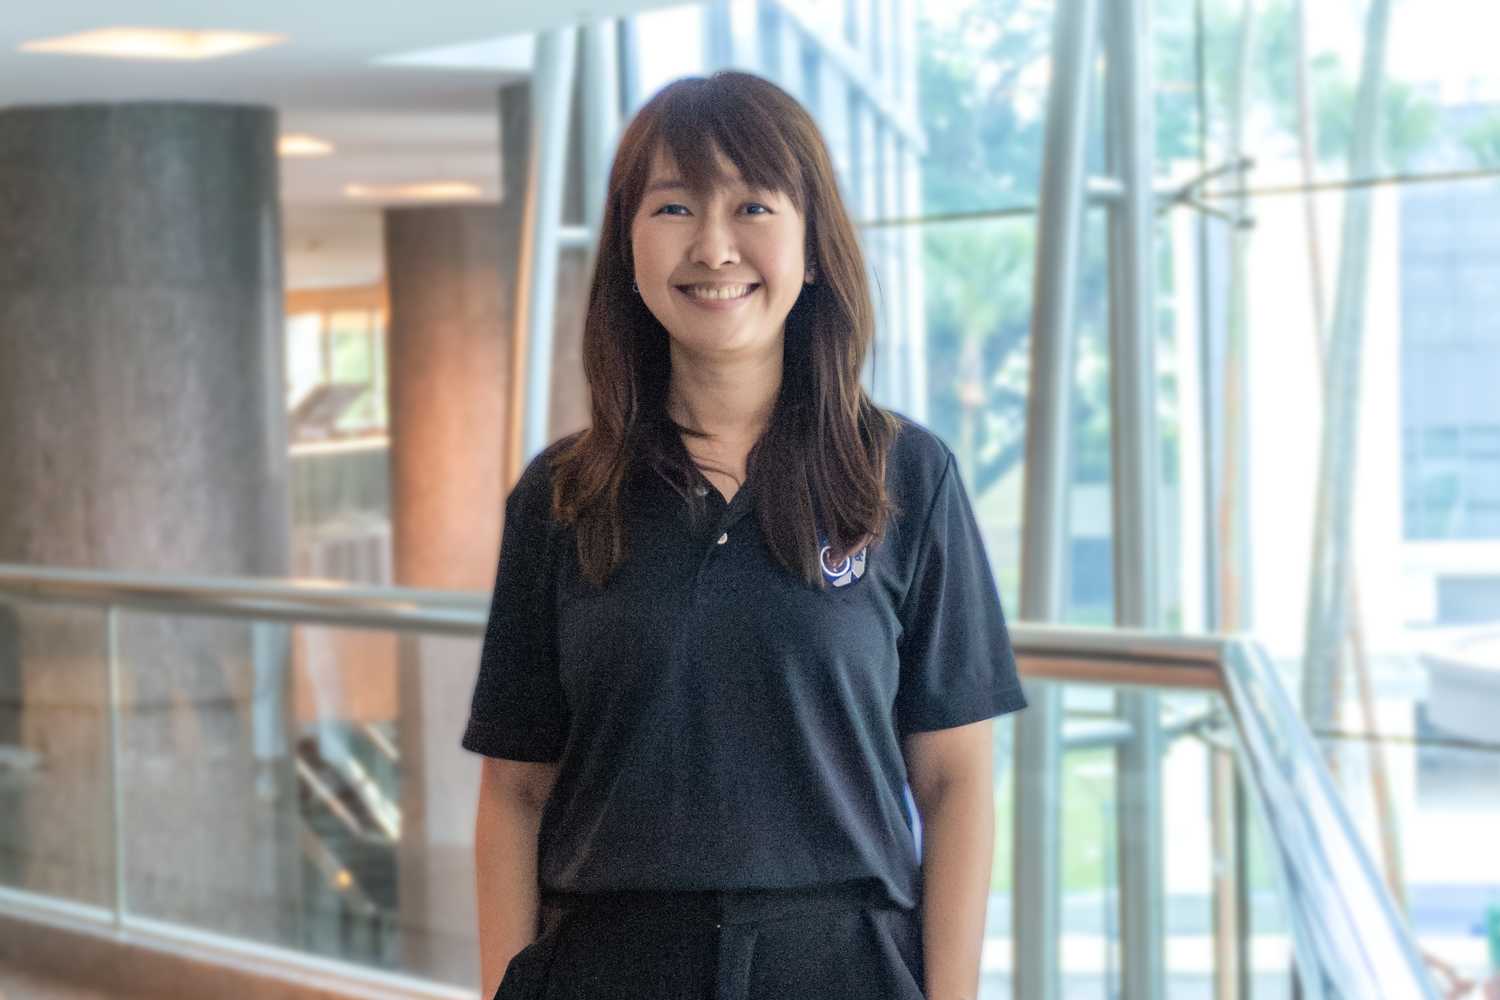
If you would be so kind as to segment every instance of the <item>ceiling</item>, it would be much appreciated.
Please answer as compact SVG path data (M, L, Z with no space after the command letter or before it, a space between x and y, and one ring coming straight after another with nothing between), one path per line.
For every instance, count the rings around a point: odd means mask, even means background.
M211 5L198 0L61 0L54 3L11 3L0 21L0 106L93 101L190 100L270 105L278 110L282 133L310 133L335 145L332 156L281 159L288 288L361 283L379 279L379 205L346 197L345 184L391 184L455 181L477 184L484 198L497 198L498 144L495 99L497 87L530 74L532 32L667 5L674 0L567 0L562 4L525 0L426 0L416 3L393 0L232 0ZM115 26L262 32L288 36L282 44L201 62L152 62L19 51L24 43ZM463 66L412 65L389 60L440 50L462 59Z

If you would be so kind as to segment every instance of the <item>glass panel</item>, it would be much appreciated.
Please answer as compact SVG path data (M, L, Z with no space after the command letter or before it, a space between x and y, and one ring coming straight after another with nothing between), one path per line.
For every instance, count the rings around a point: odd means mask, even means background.
M377 442L294 452L291 458L291 490L293 521L293 575L384 584L392 583L389 479L390 449Z
M917 120L921 122L928 145L922 159L923 211L929 214L983 210L1034 203L1039 189L1054 4L1040 0L998 0L994 2L962 2L919 5Z
M1409 650L1436 640L1431 628L1500 622L1500 526L1493 509L1500 496L1490 451L1500 432L1500 338L1495 335L1489 289L1500 285L1500 236L1468 234L1458 220L1500 211L1500 186L1493 182L1379 188L1370 193L1371 226L1359 341L1359 407L1331 473L1353 477L1349 559L1371 662L1409 658ZM1173 224L1169 244L1172 257L1197 260L1193 267L1173 266L1174 295L1187 301L1204 266L1210 271L1209 387L1191 364L1177 367L1182 399L1208 395L1220 430L1228 407L1237 405L1251 430L1238 454L1248 510L1249 547L1236 582L1245 588L1255 634L1290 672L1296 670L1306 640L1308 579L1320 469L1322 397L1319 330L1327 328L1337 289L1344 193L1257 199L1246 264L1247 396L1237 404L1223 391L1229 286L1223 233L1211 238L1206 263L1196 247L1195 225ZM1315 323L1307 230L1308 210L1318 218L1324 321ZM1194 442L1179 458L1201 476L1202 418L1190 413ZM1220 558L1236 557L1223 541L1222 509L1205 512ZM1177 530L1185 548L1198 533L1205 514L1197 513ZM1177 344L1192 346L1196 335L1179 316Z
M118 629L122 690L120 714L122 784L129 789L118 824L126 862L124 906L132 913L264 941L278 942L286 921L286 901L296 898L294 775L286 748L277 746L284 722L281 674L261 670L251 649L251 627L244 622L181 618L121 612Z
M1171 725L1188 725L1201 718L1205 721L1191 733L1165 739L1161 775L1165 909L1164 924L1167 937L1167 997L1211 997L1215 962L1215 875L1230 857L1224 850L1233 830L1216 824L1215 796L1230 794L1226 774L1214 770L1215 748L1196 734L1210 732L1208 714L1216 705L1211 697L1195 694L1158 695L1162 720ZM1188 823L1188 817L1200 817L1197 823Z
M1025 406L1029 365L1031 276L1034 268L1035 224L1031 217L923 226L928 426L953 448L970 495L1002 597L1008 609L1017 606L1020 561L1020 520L1024 466Z
M106 615L100 609L49 605L8 598L0 602L0 886L104 907L113 904L114 878L110 817L112 801L108 699Z
M1197 37L1195 11L1198 0L1154 0L1152 5L1151 46L1153 94L1153 113L1156 135L1157 173L1171 174L1176 163L1196 163L1200 152L1198 97Z
M1244 148L1256 156L1252 187L1280 186L1304 181L1298 157L1299 97L1296 67L1304 59L1307 70L1307 103L1316 173L1322 180L1349 178L1351 139L1355 132L1358 86L1372 29L1369 3L1247 5L1234 0L1209 0L1204 7L1207 102L1209 111L1209 161L1223 160L1231 121L1236 66L1247 9L1251 12ZM1500 75L1491 54L1479 40L1500 26L1495 7L1448 0L1430 4L1416 0L1397 0L1389 5L1376 161L1365 176L1494 168L1495 115L1490 111L1500 93ZM1169 157L1196 152L1196 86L1194 4L1188 0L1164 0L1157 33L1158 116L1163 128L1162 154ZM1299 8L1306 10L1305 44L1299 57Z
M1167 631L1207 632L1205 536L1206 518L1203 490L1202 397L1199 373L1198 296L1193 273L1196 220L1187 212L1160 216L1155 232L1157 402L1159 473L1156 567L1161 588L1162 628Z
M331 381L339 385L372 387L376 380L377 359L375 349L375 312L371 310L333 312L330 318ZM349 400L334 425L341 432L360 431L371 427L375 420L376 408L374 393L368 389Z
M1120 996L1124 961L1122 950L1122 872L1150 848L1150 832L1123 825L1122 798L1141 793L1126 774L1123 747L1133 731L1123 715L1125 696L1149 696L1159 725L1161 751L1159 796L1162 863L1162 919L1165 936L1165 997L1198 998L1214 995L1217 976L1235 976L1236 962L1245 962L1251 998L1290 997L1291 943L1286 906L1266 858L1259 822L1253 811L1239 817L1232 811L1236 774L1232 735L1220 698L1211 694L1069 683L1059 685L1065 712L1060 782L1061 836L1059 845L1062 996L1073 998ZM1000 1000L1011 997L1011 864L1013 807L1009 782L997 795L997 871L994 882L1003 898L992 898L980 996ZM1249 915L1248 954L1238 951L1235 844L1241 835L1248 838L1246 901ZM1028 679L1028 691L1038 695L1053 683Z
M1390 884L1424 950L1459 976L1480 981L1500 973L1500 860L1493 849L1500 837L1500 742L1494 739L1495 684L1472 683L1484 674L1461 662L1426 657L1428 694L1424 705L1395 700L1381 700L1383 742L1368 737L1369 725L1350 724L1344 737L1325 739L1322 745L1336 766L1342 790L1367 850Z
M386 350L386 314L382 311L375 313L370 348L373 373L372 388L366 397L370 406L367 417L370 427L383 430L389 428L389 402L387 386L388 378L388 356Z
M635 18L639 48L637 64L638 80L642 102L666 84L679 77L701 74L704 63L704 8L699 2L641 12Z
M337 382L367 382L373 377L369 348L369 312L339 312L333 314L331 331L332 347L333 380Z
M287 316L286 364L287 374L287 401L289 407L295 408L310 390L325 381L323 335L323 316L319 313L302 313Z
M1401 287L1400 360L1399 378L1404 452L1402 474L1405 541L1500 541L1500 479L1495 473L1500 431L1500 407L1492 388L1500 382L1500 335L1493 325L1500 303L1500 235L1490 227L1474 227L1472 215L1500 217L1500 182L1410 186L1399 191L1399 247L1386 251L1397 256ZM1500 567L1494 559L1481 559L1475 569L1492 572ZM1500 601L1492 605L1489 620L1500 620Z
M1111 404L1109 332L1109 266L1108 215L1100 209L1085 213L1081 248L1080 279L1075 290L1074 398L1070 416L1071 458L1068 565L1063 620L1073 624L1107 626L1114 622L1112 486L1111 479Z
M1201 694L1164 692L1159 697L1165 737L1162 770L1162 787L1167 949L1167 996L1173 998L1213 997L1216 974L1234 975L1234 966L1222 967L1216 958L1222 951L1246 962L1251 998L1291 997L1293 954L1286 906L1266 856L1261 828L1252 811L1236 830L1234 806L1236 762L1220 698ZM1245 838L1248 856L1245 860L1249 953L1242 957L1234 940L1237 902L1232 885L1238 869L1234 854L1236 835Z
M1289 904L1274 869L1266 830L1255 815L1254 804L1247 800L1245 804L1252 814L1245 822L1243 831L1248 857L1247 865L1250 894L1248 913L1250 932L1248 968L1249 994L1247 1000L1290 1000L1297 996L1294 987L1296 961Z
M1500 540L1492 441L1500 422L1500 337L1495 333L1493 290L1500 282L1500 241L1471 220L1500 214L1500 186L1493 181L1384 187L1370 192L1371 230L1362 326L1360 409L1335 473L1353 476L1351 543L1343 556L1352 588L1357 641L1341 643L1340 666L1319 682L1332 692L1334 712L1318 731L1370 856L1405 901L1404 913L1427 952L1470 979L1493 975L1484 935L1489 908L1500 900L1500 872L1491 861L1499 816L1494 721L1500 709L1500 631ZM1273 651L1294 693L1308 636L1306 607L1319 472L1321 403L1306 240L1308 203L1321 221L1326 310L1336 301L1344 194L1257 199L1247 278L1250 307L1249 474L1252 608L1257 636Z
M458 748L478 653L478 638L400 635L389 631L165 616L132 611L122 615L120 634L126 696L122 718L124 776L130 790L123 816L127 913L467 987L476 986L472 814L479 760Z
M1071 684L1062 691L1065 706L1060 869L1062 881L1062 941L1063 994L1069 997L1106 999L1118 995L1120 984L1120 940L1117 769L1111 745L1086 738L1112 724L1114 696L1110 687ZM1082 745L1067 746L1082 739Z

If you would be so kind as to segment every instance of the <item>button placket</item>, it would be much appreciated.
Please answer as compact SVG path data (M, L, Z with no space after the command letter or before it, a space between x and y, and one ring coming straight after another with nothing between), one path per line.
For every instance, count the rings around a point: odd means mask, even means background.
M702 554L695 576L692 601L695 605L701 600L707 576L710 572L720 547L728 543L728 533L725 527L729 507L715 495L708 498L709 512L720 531L716 536L711 535L713 542L700 550ZM705 485L694 486L694 493L701 497L709 496L712 491Z
M709 487L701 483L693 487L694 493L701 497L707 497L709 513L718 532L708 536L713 542L706 545L696 573L694 585L694 601L699 600L698 595L706 581L706 576L710 573L722 546L726 546L730 540L730 530L748 513L746 502L742 497L743 487L731 501L725 502L720 495ZM723 552L728 557L728 549Z

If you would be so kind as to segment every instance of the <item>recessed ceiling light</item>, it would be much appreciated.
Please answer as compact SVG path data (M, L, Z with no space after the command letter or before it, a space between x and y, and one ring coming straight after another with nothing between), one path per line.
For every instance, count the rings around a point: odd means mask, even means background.
M284 134L279 138L278 149L280 155L290 157L309 157L330 155L334 148L331 143L306 134Z
M117 27L22 43L21 51L151 60L204 60L280 43L286 40L287 36L224 31L203 31L124 27Z
M379 185L347 184L344 190L347 196L354 198L385 200L434 200L476 198L483 195L478 185L465 182L433 182L398 185Z

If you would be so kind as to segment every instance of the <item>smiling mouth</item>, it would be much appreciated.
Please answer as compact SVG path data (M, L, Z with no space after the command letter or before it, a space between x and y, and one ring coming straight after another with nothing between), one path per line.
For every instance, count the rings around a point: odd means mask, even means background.
M691 298L706 301L730 301L745 298L761 286L757 283L738 283L734 284L712 284L680 285L676 288Z

